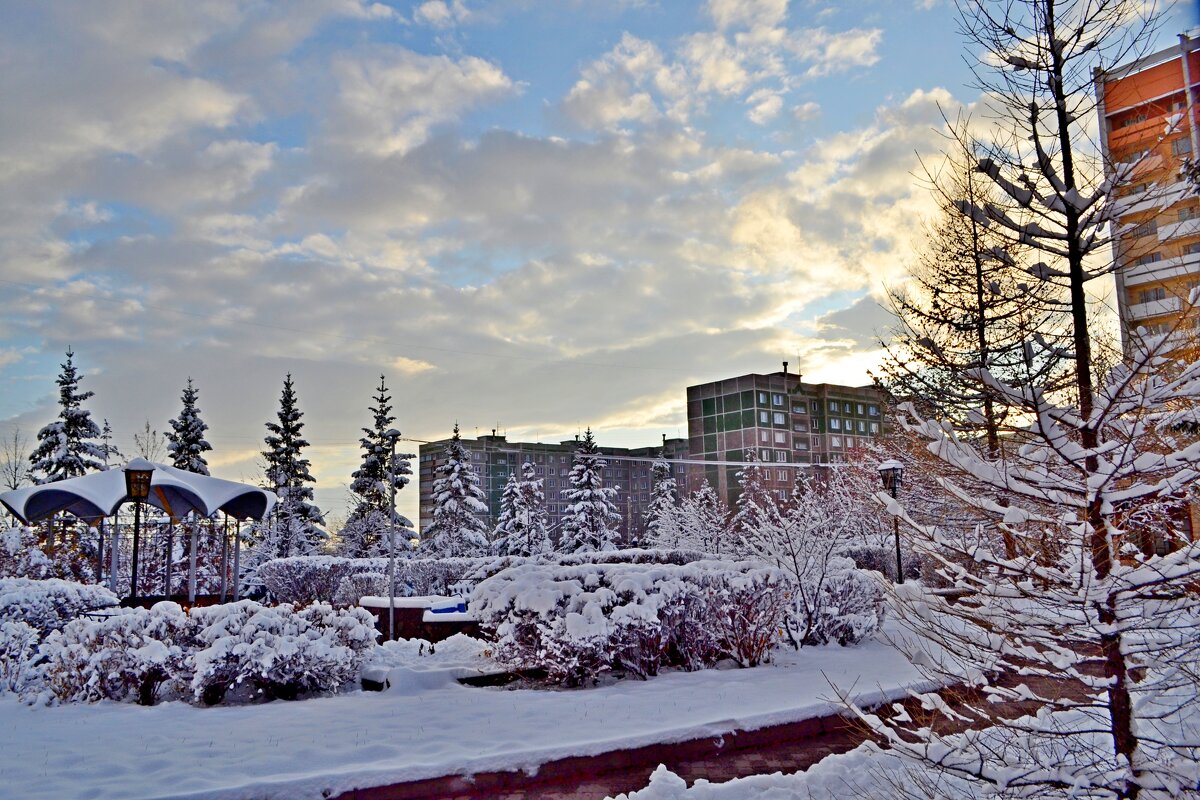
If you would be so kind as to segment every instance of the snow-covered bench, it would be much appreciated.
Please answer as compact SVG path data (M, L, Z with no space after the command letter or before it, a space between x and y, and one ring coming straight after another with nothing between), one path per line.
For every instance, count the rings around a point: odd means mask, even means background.
M433 595L394 598L395 615L394 619L395 637L399 639L421 638L431 642L441 641L457 633L462 633L472 636L478 635L478 624L463 598ZM358 604L376 616L378 629L385 637L388 631L387 618L390 598L380 596L363 596Z

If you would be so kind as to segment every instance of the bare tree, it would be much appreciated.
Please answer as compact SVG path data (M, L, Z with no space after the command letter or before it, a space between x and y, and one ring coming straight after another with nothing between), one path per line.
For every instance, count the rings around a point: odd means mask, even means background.
M1180 540L1168 555L1147 555L1133 545L1127 512L1149 503L1170 503L1200 476L1200 453L1189 437L1200 407L1200 363L1166 369L1164 337L1146 337L1133 345L1131 358L1101 375L1095 369L1086 283L1111 273L1110 238L1119 203L1090 142L1093 67L1121 63L1141 54L1155 23L1154 7L1134 0L959 0L962 30L980 51L975 75L996 109L994 122L1008 137L970 147L982 151L976 169L993 183L997 201L958 203L959 212L1016 245L1032 249L1039 261L1028 268L1031 278L1062 290L1070 320L1070 347L1047 349L1071 370L1071 392L1044 385L1013 385L981 368L970 372L1019 425L1020 447L996 460L959 435L951 425L926 418L909 404L902 419L949 468L942 488L992 516L1016 545L1013 554L947 535L935 525L921 524L888 497L888 509L905 520L914 548L938 562L943 576L970 600L954 604L913 586L895 591L900 621L919 635L907 643L921 669L943 680L968 681L990 700L1036 699L1050 712L1014 720L999 720L987 701L943 713L978 730L966 736L945 736L926 723L861 716L896 751L936 769L1013 796L1172 797L1194 793L1200 768L1200 722L1196 704L1200 598L1192 586L1200 575L1200 543ZM962 487L959 474L1021 504L1005 504Z
M11 431L0 440L0 482L6 490L14 490L32 482L29 470L29 463L30 441L19 426L14 426Z
M166 435L152 428L150 421L146 420L143 431L133 435L135 448L139 456L153 463L160 463L167 453L168 441Z

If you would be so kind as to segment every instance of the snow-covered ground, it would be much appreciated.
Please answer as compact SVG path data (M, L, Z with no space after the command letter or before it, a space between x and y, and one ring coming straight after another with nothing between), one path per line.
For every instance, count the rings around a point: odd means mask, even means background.
M781 653L775 666L667 674L645 682L630 680L592 689L569 691L482 689L457 685L455 677L491 670L477 643L449 640L432 657L415 655L413 644L394 645L388 659L395 667L391 690L260 705L200 708L176 701L150 708L114 703L29 708L8 697L0 701L0 787L21 798L320 798L356 787L456 774L519 768L534 771L540 763L572 755L590 755L657 742L680 741L799 720L831 712L834 685L869 703L902 694L905 684L927 688L906 660L883 642Z

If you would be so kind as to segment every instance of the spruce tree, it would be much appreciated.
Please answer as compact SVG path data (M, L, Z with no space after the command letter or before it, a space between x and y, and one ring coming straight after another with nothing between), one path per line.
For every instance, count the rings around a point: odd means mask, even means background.
M381 375L379 385L373 399L375 404L369 408L373 415L373 427L362 429L363 435L360 439L361 465L352 474L351 490L355 504L339 535L338 554L350 557L363 557L385 554L387 550L387 534L392 526L403 529L405 534L399 541L407 543L412 527L411 521L398 514L392 517L392 487L398 492L410 482L412 453L395 453L389 462L392 445L387 435L396 419L392 412L391 397L386 386L385 376Z
M744 539L761 527L772 523L777 519L779 512L778 504L764 483L765 479L755 450L749 448L746 455L746 464L738 474L740 491L735 503L736 511L733 521L733 525L736 535Z
M559 550L566 553L608 551L617 549L620 518L613 501L618 489L603 486L602 471L607 464L600 454L590 427L575 454L569 477L570 488L563 490L563 495L569 502L562 525L563 529Z
M183 406L179 416L169 421L171 429L167 434L168 444L167 449L173 466L178 469L202 475L209 475L209 469L203 453L212 450L211 444L205 440L204 435L209 426L200 418L200 409L196 407L198 393L193 384L193 380L189 377L181 398Z
M310 461L301 455L302 450L310 444L302 437L302 413L297 407L297 399L290 373L285 378L276 422L265 423L269 433L265 440L267 448L262 454L266 461L266 475L268 482L279 497L271 530L264 540L268 558L316 554L327 535L321 527L323 521L322 514L313 501L312 476L310 470Z
M651 488L651 496L645 515L645 539L650 542L663 543L665 527L676 509L676 482L672 475L670 463L660 459L653 462L650 472Z
M532 463L526 461L522 467L522 479L518 480L515 474L511 475L503 493L500 517L494 533L493 552L498 555L530 556L548 552L553 549L547 531L547 520L542 479L536 477L536 469Z
M101 436L101 449L104 455L104 464L106 469L111 467L124 460L124 456L113 442L114 434L108 420L104 418L103 422Z
M432 523L427 531L422 532L421 553L426 556L439 558L481 556L489 552L487 528L481 517L487 514L486 496L479 484L479 479L470 464L470 457L462 442L457 422L446 453L447 461L436 469L439 475L433 486L434 509Z
M81 476L90 471L104 470L105 450L96 440L101 436L101 431L82 404L95 395L90 391L80 391L81 376L73 363L73 353L69 348L57 380L60 409L58 418L41 429L37 435L38 445L30 456L31 470L39 484L43 484Z

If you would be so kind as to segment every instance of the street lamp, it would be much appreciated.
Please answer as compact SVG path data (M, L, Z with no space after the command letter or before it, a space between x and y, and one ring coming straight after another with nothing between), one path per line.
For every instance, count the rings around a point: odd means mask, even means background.
M130 600L132 605L137 596L137 588L140 530L141 516L140 512L141 502L148 498L150 492L152 475L156 467L150 462L141 457L130 460L123 469L125 480L127 497L134 501L135 513L133 547L131 567L131 583Z
M389 445L388 475L389 479L390 512L388 530L389 575L388 580L389 614L388 621L388 639L394 641L395 589L395 471L395 457L396 443L400 436L400 432L392 427L383 435Z
M878 469L885 490L889 492L893 499L897 498L902 481L904 466L899 460L890 459L879 464ZM899 515L893 515L893 522L896 558L896 567L897 583L903 584L904 580L899 535Z

